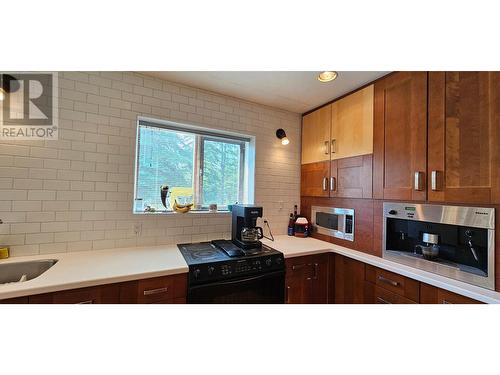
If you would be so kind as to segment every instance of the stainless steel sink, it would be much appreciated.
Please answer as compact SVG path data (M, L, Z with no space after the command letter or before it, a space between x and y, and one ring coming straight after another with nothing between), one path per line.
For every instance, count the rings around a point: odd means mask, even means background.
M37 260L33 261L19 262L0 264L0 284L10 283L17 282L21 282L33 279L39 276L45 272L50 268L57 263L58 260L54 259L48 259L44 260Z

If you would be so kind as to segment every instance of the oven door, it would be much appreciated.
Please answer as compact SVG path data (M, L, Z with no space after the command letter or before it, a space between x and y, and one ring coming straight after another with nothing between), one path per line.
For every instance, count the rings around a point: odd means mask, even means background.
M188 290L187 302L195 304L200 303L225 304L250 304L254 303L261 304L277 304L284 303L285 297L285 271L278 271L276 272L244 278L222 281L203 285L191 286Z

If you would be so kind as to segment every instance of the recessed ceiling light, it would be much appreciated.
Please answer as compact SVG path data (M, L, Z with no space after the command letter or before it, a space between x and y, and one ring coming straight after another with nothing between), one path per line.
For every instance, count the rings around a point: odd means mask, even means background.
M328 82L332 81L336 79L338 75L338 73L334 71L323 71L325 72L321 72L318 76L318 80L321 82Z

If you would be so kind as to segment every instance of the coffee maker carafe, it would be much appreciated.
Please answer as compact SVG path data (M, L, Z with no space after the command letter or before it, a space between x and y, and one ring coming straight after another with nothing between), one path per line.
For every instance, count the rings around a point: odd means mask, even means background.
M257 222L257 218L262 217L263 208L259 206L244 204L237 205L234 205L232 209L232 242L236 245L246 250L251 249L261 248L262 244L259 240L263 238L263 231L261 227L256 226Z

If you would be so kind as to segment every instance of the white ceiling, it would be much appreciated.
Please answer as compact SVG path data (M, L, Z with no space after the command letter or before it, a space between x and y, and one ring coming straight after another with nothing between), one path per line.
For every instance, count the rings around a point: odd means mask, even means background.
M388 73L379 71L340 71L336 80L326 83L321 83L316 79L319 72L305 71L182 71L164 71L162 72L143 72L146 74L182 84L207 90L226 95L298 113L303 113L353 90Z

